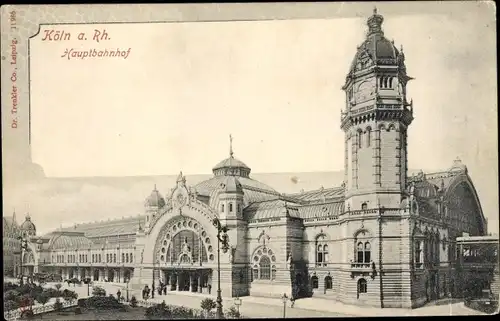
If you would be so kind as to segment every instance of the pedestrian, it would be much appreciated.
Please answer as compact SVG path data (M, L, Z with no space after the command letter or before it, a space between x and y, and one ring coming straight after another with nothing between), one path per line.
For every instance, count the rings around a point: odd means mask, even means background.
M212 288L211 284L208 284L208 293L211 294L211 288Z

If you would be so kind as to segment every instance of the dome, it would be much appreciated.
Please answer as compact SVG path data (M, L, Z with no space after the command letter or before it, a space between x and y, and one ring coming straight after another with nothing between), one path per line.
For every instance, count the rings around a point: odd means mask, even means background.
M403 68L404 54L398 51L393 42L384 37L384 34L382 30L383 17L377 13L375 8L373 15L368 19L367 24L369 28L366 39L359 47L350 68L349 75L359 69L364 69L364 68L368 62L378 65L396 65L400 64Z
M30 231L34 232L36 231L36 227L35 226L31 220L29 213L28 215L27 213L25 221L22 224L20 228L24 231Z
M67 232L62 233L57 233L53 236L49 242L49 247L51 250L66 249L86 249L90 248L93 244L91 240L84 236L84 234L80 232L73 233Z
M164 206L165 204L165 200L156 188L156 184L153 190L150 195L150 196L147 197L145 203L146 206L154 207L158 207L160 208Z
M449 170L450 172L454 172L461 171L467 172L467 168L465 164L464 165L458 156L454 161L452 166Z
M229 176L224 179L224 181L220 184L220 188L221 192L230 193L243 193L243 189L241 184L238 179L234 176Z
M246 164L232 156L228 158L223 160L213 167L213 170L219 169L227 167L238 168L242 168L250 170L250 169Z

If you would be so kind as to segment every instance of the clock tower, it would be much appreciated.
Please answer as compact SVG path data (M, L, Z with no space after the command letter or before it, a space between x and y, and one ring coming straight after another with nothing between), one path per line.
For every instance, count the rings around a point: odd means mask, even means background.
M365 41L358 48L342 89L346 92L346 107L341 113L341 127L345 134L345 164L346 208L354 210L375 208L381 206L388 208L399 208L402 196L406 189L407 173L407 130L413 119L412 102L407 102L406 89L408 81L413 79L406 74L405 60L403 49L399 50L395 47L394 42L385 38L382 28L383 18L375 9L373 15L367 20L368 30Z

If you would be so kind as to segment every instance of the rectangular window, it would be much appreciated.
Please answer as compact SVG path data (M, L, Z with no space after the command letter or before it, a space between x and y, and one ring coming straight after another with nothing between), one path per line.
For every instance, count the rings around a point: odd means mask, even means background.
M364 263L369 263L371 259L371 252L369 251L365 251L365 259Z
M357 254L357 262L362 263L363 263L364 256L363 253L364 255L363 251L358 251Z

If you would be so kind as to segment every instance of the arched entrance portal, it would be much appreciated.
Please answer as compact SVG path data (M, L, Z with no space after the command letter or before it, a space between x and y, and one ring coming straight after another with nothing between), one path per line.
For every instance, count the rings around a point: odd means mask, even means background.
M211 279L212 269L206 265L215 262L214 252L210 236L208 234L199 222L189 217L179 217L164 227L163 232L157 240L155 248L155 257L158 264L156 268L160 271L154 274L157 275L159 284L166 285L169 290L174 291L186 291L202 293L209 293L211 286Z
M93 280L95 281L99 281L99 270L97 269L95 269L93 275Z

